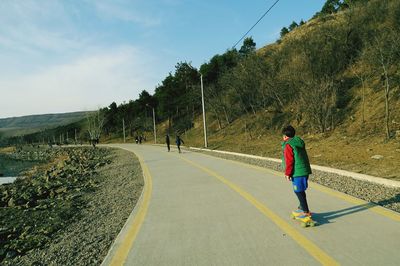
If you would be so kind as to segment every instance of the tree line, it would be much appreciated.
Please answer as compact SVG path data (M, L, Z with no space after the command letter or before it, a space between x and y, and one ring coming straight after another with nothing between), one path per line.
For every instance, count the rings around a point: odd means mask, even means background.
M114 102L100 111L104 118L102 131L105 136L121 135L123 119L128 134L133 135L152 130L152 109L155 109L157 123L166 121L168 133L182 132L193 127L194 120L201 113L200 75L203 75L206 106L209 118L217 124L219 129L224 128L243 115L256 116L261 110L273 114L273 118L265 123L266 128L278 128L285 122L293 121L310 131L323 132L334 129L354 112L355 99L354 92L360 89L362 97L362 123L366 123L364 111L366 89L381 93L385 108L381 116L386 138L390 138L394 134L391 122L392 103L400 100L400 72L398 67L400 60L400 2L395 0L327 0L321 11L308 22L293 23L277 42L257 50L255 41L250 37L245 39L240 49L230 49L222 54L217 54L197 69L187 62L178 62L173 72L169 73L156 88L153 96L144 89L137 99L118 105Z

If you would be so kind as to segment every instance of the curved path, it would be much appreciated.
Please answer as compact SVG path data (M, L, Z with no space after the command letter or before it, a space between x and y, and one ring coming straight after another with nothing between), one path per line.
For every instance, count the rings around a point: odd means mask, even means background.
M222 159L184 150L181 155L173 149L169 154L164 147L129 144L109 145L133 151L140 158L144 172L146 185L140 201L113 245L103 264L108 265L288 265L398 265L400 258L400 214L312 183L308 191L309 204L319 225L313 228L302 228L298 222L290 219L290 212L298 205L290 184L278 172L237 162Z

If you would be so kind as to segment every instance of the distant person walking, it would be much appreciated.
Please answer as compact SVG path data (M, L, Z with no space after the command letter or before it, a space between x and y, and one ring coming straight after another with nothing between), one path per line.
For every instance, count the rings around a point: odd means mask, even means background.
M283 136L282 149L282 165L285 172L285 176L287 180L292 182L294 192L299 200L299 205L298 210L293 213L297 214L294 216L311 217L311 213L309 209L307 201L305 192L308 186L308 176L312 173L308 157L306 150L304 141L299 137L295 135L295 129L290 125L283 128L282 132Z
M168 152L170 152L170 139L169 134L166 134L166 141Z
M184 142L180 137L178 134L176 137L176 144L178 148L179 153L181 153L180 145L183 144L184 144Z

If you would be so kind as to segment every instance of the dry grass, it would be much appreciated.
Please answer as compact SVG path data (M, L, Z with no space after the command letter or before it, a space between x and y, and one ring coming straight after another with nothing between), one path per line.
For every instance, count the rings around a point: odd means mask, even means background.
M15 147L13 146L8 147L0 148L0 153L13 153L15 151Z
M388 142L384 140L384 134L368 135L364 134L364 137L352 136L346 133L350 122L347 122L343 128L339 128L332 133L318 134L300 133L299 135L305 140L311 163L355 172L367 174L400 181L400 140L392 140ZM266 130L259 124L254 125L250 131L245 132L244 119L246 119L247 124L251 124L252 119L248 117L242 117L227 127L221 130L216 130L215 123L210 123L208 135L209 145L210 149L215 149L231 151L276 158L280 158L281 154L281 136L279 130ZM188 132L183 137L188 146L204 147L204 143L202 127L202 123L195 123L195 128ZM377 160L370 157L374 155L382 155L383 159ZM260 118L253 118L257 122Z

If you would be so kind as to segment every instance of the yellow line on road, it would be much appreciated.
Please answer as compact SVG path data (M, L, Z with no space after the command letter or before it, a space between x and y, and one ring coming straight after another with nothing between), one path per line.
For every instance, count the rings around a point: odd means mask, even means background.
M212 176L213 176L236 192L258 209L262 213L271 220L280 228L290 236L303 248L312 256L323 265L339 265L339 263L332 258L316 245L300 233L285 221L272 211L266 206L260 202L250 194L242 189L237 185L227 180L227 179L213 171L185 158L176 156L177 157Z
M132 247L137 235L144 220L147 212L150 200L152 189L152 178L149 170L142 157L135 153L139 160L140 164L142 168L144 180L144 187L143 198L137 213L136 214L133 219L133 221L130 225L125 237L112 258L110 265L115 266L123 265L127 258L128 254Z
M361 205L360 208L366 209L396 221L400 221L400 214L373 203L360 199L332 189L318 184L314 182L309 182L311 188L313 188L319 191L353 204ZM217 157L218 158L227 161L249 168L251 168L259 171L266 172L279 177L283 177L282 173L277 171L246 163L228 159ZM211 155L202 153L202 154L213 158L217 158Z

